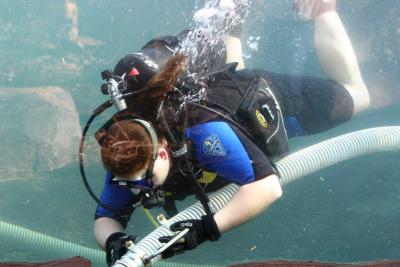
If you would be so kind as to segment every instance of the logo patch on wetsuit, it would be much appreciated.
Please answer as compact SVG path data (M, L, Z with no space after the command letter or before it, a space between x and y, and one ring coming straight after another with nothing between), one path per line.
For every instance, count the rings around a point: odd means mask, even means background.
M262 127L267 128L268 126L267 120L265 118L258 109L257 109L255 113L257 118L259 122Z
M203 143L203 153L207 155L218 156L225 156L226 154L226 152L224 148L217 135L215 134L213 134L205 139Z

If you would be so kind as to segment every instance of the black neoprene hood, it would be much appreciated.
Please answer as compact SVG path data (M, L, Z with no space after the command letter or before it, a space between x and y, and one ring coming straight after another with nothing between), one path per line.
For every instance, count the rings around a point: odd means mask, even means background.
M126 79L128 83L128 91L134 91L142 89L153 76L160 71L168 59L170 57L178 50L179 42L175 36L161 36L150 41L144 46L138 52L124 56L116 65L114 69L114 75L120 76L127 75L134 69L137 71L134 79Z

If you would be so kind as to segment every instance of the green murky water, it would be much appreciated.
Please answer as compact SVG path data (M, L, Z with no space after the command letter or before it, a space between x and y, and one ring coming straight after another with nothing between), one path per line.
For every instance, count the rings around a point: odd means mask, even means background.
M387 152L360 157L334 166L306 177L286 187L283 198L267 212L251 222L224 235L220 242L203 245L200 249L172 259L181 262L202 263L226 265L231 263L277 259L289 259L352 262L400 258L400 183L399 152ZM188 27L195 8L200 1L184 0L77 1L79 20L79 35L84 39L80 45L68 39L71 23L65 16L64 0L1 0L0 5L0 90L7 88L58 86L70 94L76 106L82 127L94 108L106 99L99 91L100 71L113 67L118 59L127 53L135 51L154 36L176 33ZM338 9L355 48L365 80L369 87L375 104L372 109L346 124L320 135L291 140L291 147L295 149L351 131L377 126L400 125L400 7L397 0L338 1ZM92 237L92 224L95 205L85 190L81 181L76 156L68 165L53 171L41 171L27 177L0 181L0 220L11 223L82 245L95 248L95 243ZM291 1L275 0L256 0L250 11L251 18L245 23L244 40L259 36L259 48L256 52L245 46L247 66L288 73L302 73L321 77L312 46L313 24L300 23L292 18ZM60 257L39 249L24 247L21 243L2 239L0 234L0 261L42 261ZM103 171L97 159L93 140L89 139L90 160L87 173L97 193L100 189ZM127 231L144 236L153 229L141 211L137 211ZM19 122L8 116L2 127ZM105 115L94 123L93 130L107 119ZM19 156L16 150L15 155L1 154L0 160ZM1 147L9 146L0 139Z

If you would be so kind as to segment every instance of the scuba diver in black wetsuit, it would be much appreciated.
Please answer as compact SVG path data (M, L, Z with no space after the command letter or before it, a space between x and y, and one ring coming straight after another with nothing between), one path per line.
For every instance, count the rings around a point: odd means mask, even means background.
M236 183L241 187L228 204L216 213L202 201L207 213L199 220L190 220L174 223L170 229L174 231L189 228L184 240L173 245L162 254L166 257L192 249L207 240L215 241L220 238L221 233L245 223L262 212L282 195L278 174L273 166L273 159L284 155L288 151L287 138L321 132L346 121L369 106L369 95L360 73L353 49L338 15L335 10L336 1L295 1L296 9L306 19L313 19L315 24L315 46L321 65L327 76L326 80L310 77L277 74L261 70L236 70L236 64L215 64L201 81L190 79L186 75L187 58L179 52L180 37L168 36L152 40L137 53L125 56L117 64L111 77L118 77L127 98L112 98L122 100L121 110L95 134L101 148L102 161L107 172L104 187L95 216L94 233L96 241L107 253L108 264L112 264L126 252L126 245L136 240L123 232L135 207L141 205L150 208L158 204L164 206L171 217L176 211L174 202L194 193L202 200L201 191L211 192L229 183ZM227 50L231 56L235 54L227 41ZM171 237L164 237L159 240L166 243ZM192 178L196 179L201 188L197 188ZM223 62L219 56L216 62ZM309 12L311 6L315 12Z

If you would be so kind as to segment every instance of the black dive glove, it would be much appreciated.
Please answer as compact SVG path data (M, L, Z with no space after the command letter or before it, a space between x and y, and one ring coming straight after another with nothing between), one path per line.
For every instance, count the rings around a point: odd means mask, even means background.
M219 239L220 233L217 225L213 217L213 216L206 215L201 217L201 220L187 220L174 223L170 226L170 231L181 231L188 227L189 231L183 238L172 245L162 253L162 258L168 258L173 256L176 254L180 254L187 250L191 250L195 248L202 243L208 240L211 241L215 241ZM166 236L158 238L161 243L166 243L171 240L174 236Z
M130 235L126 235L126 234L121 232L117 232L112 234L107 238L105 245L106 251L106 259L108 266L112 265L126 253L128 249L126 248L130 245L131 241L133 244L139 238L136 236Z

